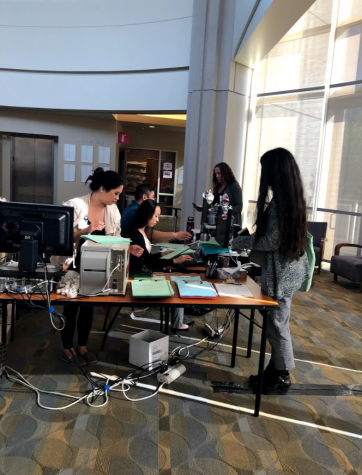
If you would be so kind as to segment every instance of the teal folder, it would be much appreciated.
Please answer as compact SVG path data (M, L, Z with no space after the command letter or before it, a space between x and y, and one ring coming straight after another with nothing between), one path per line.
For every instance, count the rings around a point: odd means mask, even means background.
M174 293L173 289L169 281L162 279L157 280L155 279L151 280L149 279L131 280L132 296L138 298L164 298L173 297Z
M176 283L178 287L179 293L181 298L216 298L218 295L215 289L211 283L206 281L201 281L178 280Z
M112 236L92 235L82 235L81 238L100 244L105 244L130 243L130 239L125 238L118 236Z
M180 255L187 252L188 251L190 251L190 249L188 246L184 245L179 245L179 247L172 252L161 257L161 259L163 259L167 260L175 258Z

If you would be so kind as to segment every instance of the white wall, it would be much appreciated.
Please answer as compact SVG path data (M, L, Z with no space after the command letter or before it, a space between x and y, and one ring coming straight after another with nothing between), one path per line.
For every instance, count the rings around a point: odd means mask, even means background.
M193 0L84 0L64 1L0 0L0 105L7 106L66 109L127 111L136 110L186 110L186 97L190 51Z
M81 182L81 145L93 145L93 163L84 165L92 165L94 169L100 166L98 162L98 146L110 147L111 162L109 167L115 170L116 143L117 139L116 130L116 121L112 118L111 120L88 117L82 117L38 112L16 111L0 111L0 133L16 133L40 135L47 135L58 138L58 143L54 166L56 199L54 203L59 204L65 200L86 194L90 189ZM0 168L1 183L0 194L10 199L10 163L11 157L9 143L3 141ZM65 143L76 144L76 182L64 182L63 178L64 158L64 147ZM75 162L66 162L70 164Z

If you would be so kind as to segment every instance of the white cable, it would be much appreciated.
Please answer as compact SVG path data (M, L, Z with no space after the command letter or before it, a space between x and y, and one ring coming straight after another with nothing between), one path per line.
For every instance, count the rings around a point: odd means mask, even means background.
M11 382L20 384L34 391L37 395L37 402L40 407L44 409L53 410L61 410L66 409L89 397L96 395L102 395L100 394L92 394L96 392L94 391L87 395L80 397L56 392L40 390L34 386L29 382L19 373L13 369L7 366L4 370L8 378ZM57 408L53 407L43 406L40 401L40 397L42 393L46 394L50 394L59 396L73 399L77 400L65 406ZM8 369L19 376L19 378L16 378L8 374ZM93 405L92 407L97 407Z
M119 268L120 264L121 263L118 263L111 272L102 290L102 292L104 292L106 287L108 286L110 279L114 272ZM108 290L110 290L109 288Z

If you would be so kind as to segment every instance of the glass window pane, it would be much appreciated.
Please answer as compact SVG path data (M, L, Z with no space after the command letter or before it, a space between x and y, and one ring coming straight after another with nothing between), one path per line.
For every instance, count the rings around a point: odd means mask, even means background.
M318 212L317 214L316 221L323 221L328 223L327 230L324 254L323 259L329 261L334 254L335 246L341 243L358 243L358 237L361 226L361 217L355 216L340 215L340 214L324 212ZM346 247L342 249L341 254L346 255L355 256L358 252L357 248Z
M361 43L362 33L362 18L361 16L359 22L353 23L346 22L341 26L336 29L336 38L333 58L333 62L331 84L338 84L346 82L350 82L362 79L362 56L361 51L362 47Z
M160 184L159 193L165 193L174 194L175 170L176 153L174 152L167 152L161 151L161 161L160 180Z
M305 190L307 205L312 207L314 198L318 156L319 140L321 125L323 98L312 94L305 94L302 100L303 94L289 101L283 96L269 98L273 102L267 103L265 98L260 99L257 104L254 125L254 137L248 151L246 170L244 182L244 189L250 200L257 200L259 182L260 166L259 161L261 156L267 151L274 148L281 147L288 149L295 157L300 168Z
M330 36L332 0L319 0L312 6L261 62L257 72L258 82L257 93L264 93L299 89L302 88L323 86L325 81L329 35Z

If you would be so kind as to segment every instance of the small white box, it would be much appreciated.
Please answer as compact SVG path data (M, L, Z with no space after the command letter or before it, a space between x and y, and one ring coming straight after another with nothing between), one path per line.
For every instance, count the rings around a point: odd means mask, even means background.
M145 330L130 337L129 350L129 362L135 366L142 367L146 370L152 370L159 365L157 364L153 365L152 362L167 361L168 357L169 340L169 336L157 331L151 330Z

